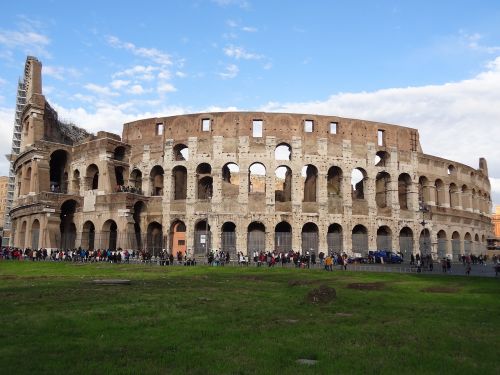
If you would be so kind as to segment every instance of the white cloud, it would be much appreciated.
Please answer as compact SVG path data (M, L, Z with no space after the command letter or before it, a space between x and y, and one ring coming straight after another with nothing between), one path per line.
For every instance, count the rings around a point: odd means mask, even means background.
M65 78L70 77L75 78L80 76L81 74L77 69L73 68L67 68L59 66L52 66L48 65L50 66L44 66L43 69L43 74L47 76L50 76L56 79L61 80L65 80Z
M157 91L160 93L174 92L178 90L171 84L169 83L159 83L157 87Z
M167 80L171 78L171 76L170 72L166 70L161 70L158 75L158 79L165 80Z
M424 152L464 163L477 169L479 157L487 157L490 176L500 178L500 149L498 142L500 135L500 57L498 57L486 66L485 71L470 79L441 85L385 89L372 92L342 93L330 96L327 100L297 103L269 103L258 110L265 111L326 114L379 121L417 128L420 134L420 140ZM495 202L500 203L500 189L497 184L493 189Z
M239 71L239 68L234 64L230 64L226 66L224 71L218 73L219 76L224 79L230 79L234 78L238 75Z
M5 49L0 55L3 59L9 59L12 55L12 50L20 50L29 55L34 55L40 57L51 58L50 54L46 49L51 42L50 38L41 32L42 24L38 21L32 20L24 16L18 16L18 29L14 30L10 30L0 29L0 45Z
M145 93L149 91L147 90L145 90L141 85L137 84L136 85L132 85L126 92L135 95L140 95Z
M241 28L242 31L249 32L256 32L259 30L255 27L245 26Z
M149 48L139 47L132 43L128 42L123 42L118 38L114 36L108 36L107 38L108 44L115 48L128 50L133 54L141 57L146 58L158 64L163 65L171 65L172 63L170 55L166 53L155 48Z
M160 70L159 68L154 66L148 65L147 66L143 65L137 65L127 69L117 72L112 75L112 78L123 77L130 77L131 79L149 81L154 80L156 72Z
M257 60L264 58L262 57L264 56L260 55L246 51L243 47L232 46L228 46L223 49L225 54L229 57L236 58L234 59Z
M120 94L111 91L109 87L97 85L97 84L90 83L83 86L85 88L90 91L100 95L109 96L117 96Z
M494 54L500 52L500 46L489 46L481 44L481 40L485 37L479 33L474 33L470 34L462 30L461 29L460 34L463 41L468 48L476 51L490 54Z
M7 175L10 167L10 163L7 160L3 155L10 153L12 144L12 139L14 119L14 108L0 108L0 150L2 150L2 154L0 158L0 175Z
M187 74L181 71L177 71L176 70L175 75L180 78L184 78L188 75Z
M109 84L115 89L121 89L121 88L126 86L129 85L130 81L128 80L124 80L116 79L118 80L114 80Z
M251 5L249 1L245 0L212 0L212 2L218 5L223 7L232 6L232 5L237 6L243 9L249 9Z

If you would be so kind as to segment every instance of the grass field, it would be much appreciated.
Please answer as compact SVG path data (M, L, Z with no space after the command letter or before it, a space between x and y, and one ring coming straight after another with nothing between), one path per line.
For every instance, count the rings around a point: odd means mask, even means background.
M414 275L312 270L224 267L163 267L144 265L41 263L0 261L0 373L5 374L277 374L319 373L326 374L358 373L363 374L409 373L500 374L500 280L489 278ZM319 304L310 293L322 285L336 289L336 299ZM132 280L130 285L94 285L92 279L125 278ZM297 363L301 358L318 360L310 366Z

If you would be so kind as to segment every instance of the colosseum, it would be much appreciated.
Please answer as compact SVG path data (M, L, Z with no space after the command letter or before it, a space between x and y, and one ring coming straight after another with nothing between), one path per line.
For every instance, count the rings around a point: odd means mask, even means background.
M211 249L248 253L264 250L363 253L378 249L443 256L485 252L487 239L491 234L491 205L487 163L482 157L477 168L423 153L417 129L376 122L322 115L252 112L203 113L144 119L124 124L121 136L104 131L93 134L61 121L42 94L41 64L36 58L28 58L25 69L26 104L22 113L21 152L12 158L16 189L11 215L13 234L10 240L12 246L50 249L82 247L92 249L101 248L146 249L152 253L162 250L202 257Z

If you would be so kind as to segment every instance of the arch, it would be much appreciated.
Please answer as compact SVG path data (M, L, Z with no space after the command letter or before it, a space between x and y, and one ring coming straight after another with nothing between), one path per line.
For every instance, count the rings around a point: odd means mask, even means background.
M413 253L413 231L408 227L404 227L400 230L399 237L399 243L400 251L403 257L403 259L409 259Z
M199 175L210 175L212 170L211 165L207 163L202 163L198 165L196 169L196 173Z
M401 210L409 210L411 203L411 195L410 197L412 181L410 175L407 173L401 173L398 178L398 197L399 205Z
M275 227L275 238L274 247L277 252L290 252L292 249L292 228L290 224L285 221L280 221Z
M31 190L32 173L32 169L30 165L25 171L24 181L23 184L24 189L24 194L28 194ZM50 191L56 192L60 192L60 188L58 185L58 187Z
M114 220L110 219L104 223L102 227L103 243L105 249L108 249L113 251L116 250L117 246L118 231L116 222Z
M249 256L256 252L260 253L265 251L265 237L266 229L263 223L254 221L249 224L247 228L247 253Z
M187 198L187 169L183 166L175 166L172 171L172 179L174 200L183 200Z
M39 241L40 227L40 223L38 219L35 219L32 224L31 229L31 248L34 249L34 250L39 248Z
M446 257L447 253L448 253L447 244L448 243L447 238L446 232L444 230L440 230L437 234L437 242L438 240L437 247L437 254L438 258L442 259L442 258Z
M91 221L86 221L83 226L82 231L82 240L81 244L82 248L90 250L94 250L95 248L95 226L93 222Z
M393 251L392 250L392 233L391 229L387 226L383 225L385 226L380 226L377 231L377 240L376 238L377 246L377 250Z
M174 160L176 161L180 161L189 160L189 149L185 144L179 143L180 144L176 144L173 148L173 152Z
M64 150L60 149L51 153L50 158L49 167L50 181L50 185L51 191L67 193L67 179L64 178L68 162L68 153Z
M122 161L126 158L125 157L126 150L124 146L119 146L115 148L113 153L113 157L115 160Z
M235 197L239 195L240 169L238 165L232 162L229 162L224 165L222 169L222 197Z
M286 143L280 143L276 146L275 151L275 160L279 161L284 160L291 160L292 153L292 149L290 145Z
M352 200L364 200L365 198L364 192L366 187L365 183L367 179L367 172L362 168L356 168L351 172Z
M472 237L470 233L468 232L465 233L464 238L463 244L464 243L463 247L463 251L465 255L470 255L472 252Z
M60 240L61 238L60 248L65 249L72 249L75 247L76 233L76 227L74 221L74 215L77 209L77 201L71 199L66 201L61 205L60 222Z
M456 169L453 165L449 165L447 168L447 174L451 176L452 175L456 175Z
M430 200L429 180L424 176L419 177L418 189L419 205L420 207L424 207L429 204Z
M77 169L76 168L73 172L73 190L78 196L80 189L80 171Z
M115 166L115 178L117 187L122 187L125 185L124 174L125 169L121 166Z
M302 253L304 254L307 252L318 254L319 240L319 231L318 227L315 223L309 222L303 225L301 234L302 238Z
M187 250L186 237L186 226L184 222L180 220L176 220L171 223L170 228L170 253L175 256L178 256L179 252L183 257L185 255Z
M195 254L206 255L211 249L211 230L209 225L207 219L198 221L195 225L194 230L194 248Z
M221 228L221 250L227 253L231 254L231 258L236 258L236 225L232 222L229 221L224 223Z
M291 202L292 180L292 170L287 166L278 166L275 171L275 202Z
M386 171L380 172L376 175L376 182L375 180L376 188L376 194L375 198L377 205L377 207L381 208L385 208L389 206L390 202L390 176Z
M368 252L368 232L366 227L360 224L357 225L352 228L352 249L354 253L360 253L366 255Z
M213 178L210 176L203 176L205 177L198 176L197 197L197 199L202 199L204 200L211 199L213 194Z
M134 190L135 188L135 192L142 195L142 173L139 169L135 168L136 169L133 169L130 175L129 182L129 183Z
M99 170L96 164L91 164L87 167L86 172L87 183L86 190L95 190L99 188Z
M155 221L148 224L147 231L146 244L146 248L149 254L153 256L159 255L164 247L163 238L163 232L162 225Z
M479 254L481 252L480 245L480 239L478 234L476 233L474 237L473 252L475 254Z
M304 188L303 202L317 202L317 188L318 170L313 164L307 164L302 169L302 177L304 180L303 186Z
M436 206L443 206L443 205L445 202L445 197L444 184L442 180L441 179L437 179L435 182L436 196Z
M430 255L431 253L431 242L430 231L426 228L425 228L420 232L419 243L419 247L420 255L423 256Z
M452 234L452 258L457 261L460 260L461 250L461 245L460 234L456 231L455 230Z
M21 229L19 233L19 237L18 242L19 246L21 249L25 248L25 240L27 228L27 224L26 220L24 220L21 225Z
M134 235L131 242L131 247L135 249L143 249L142 229L142 225L143 219L146 215L146 204L142 201L136 201L133 208L134 231Z
M337 197L342 195L342 190L343 172L341 168L337 166L333 166L329 168L327 175L327 189L328 197Z
M388 152L384 151L378 151L376 153L374 162L375 166L379 167L383 167L388 166L389 161L390 159L390 155Z
M150 174L150 178L152 190L151 195L154 196L159 196L163 195L164 172L163 168L159 165L155 165L151 170Z
M343 232L341 224L334 223L329 225L327 235L327 239L328 253L341 253L343 250Z
M451 183L449 186L449 196L450 208L455 208L459 206L459 201L458 188L456 184L455 183Z
M249 193L265 193L266 189L266 167L261 163L257 162L250 165L248 173L249 174L248 183L248 189Z

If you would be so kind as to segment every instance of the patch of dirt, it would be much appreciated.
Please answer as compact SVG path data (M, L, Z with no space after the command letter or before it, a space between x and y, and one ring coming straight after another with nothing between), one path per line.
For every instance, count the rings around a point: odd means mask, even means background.
M347 288L351 289L362 290L382 290L386 287L385 283L381 282L375 282L371 283L351 283L347 285Z
M307 295L307 299L310 303L317 304L324 304L332 301L336 299L336 289L332 288L325 285L320 285L319 287L311 290Z
M354 315L351 313L343 313L339 312L335 314L335 316L344 317L350 317Z
M261 276L253 275L241 275L240 278L244 280L255 281L265 281L265 277Z
M434 287L429 287L422 290L422 292L433 293L458 293L460 290L460 288L456 287L447 287L438 286Z
M299 286L310 285L316 283L317 283L317 281L309 280L289 280L288 282L288 286L292 286L291 287L295 286Z

